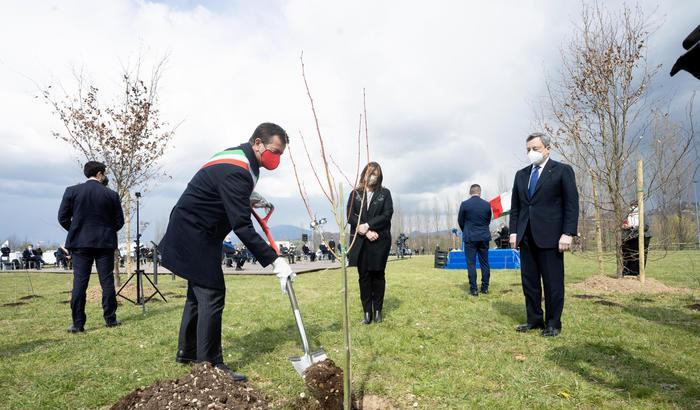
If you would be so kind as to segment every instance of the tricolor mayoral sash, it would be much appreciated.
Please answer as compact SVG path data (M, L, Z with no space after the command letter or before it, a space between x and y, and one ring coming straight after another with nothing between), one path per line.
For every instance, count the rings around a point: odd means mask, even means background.
M216 154L207 162L203 165L201 169L204 169L217 164L226 164L242 168L249 172L253 181L253 184L256 185L258 179L252 170L248 159L243 150L239 148L234 148L232 149L225 150Z

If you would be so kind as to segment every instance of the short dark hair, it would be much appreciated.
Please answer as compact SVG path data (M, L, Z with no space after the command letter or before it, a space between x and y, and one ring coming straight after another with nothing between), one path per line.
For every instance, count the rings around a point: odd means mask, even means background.
M84 166L84 175L88 178L95 177L99 172L106 173L106 168L105 164L97 161L88 161Z
M472 184L470 187L469 194L472 195L480 195L481 193L481 186L478 184Z
M277 124L271 123L263 123L258 125L249 140L249 144L254 144L256 139L260 138L264 144L269 144L272 140L275 135L278 135L285 146L289 143L289 139L287 134L285 130Z

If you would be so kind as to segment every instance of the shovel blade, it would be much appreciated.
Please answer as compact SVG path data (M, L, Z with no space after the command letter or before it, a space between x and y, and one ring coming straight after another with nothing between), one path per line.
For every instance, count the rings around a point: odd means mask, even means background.
M290 357L290 362L291 360L293 366L299 375L303 377L306 370L315 363L321 362L327 359L327 355L325 351L321 350L309 354L297 357Z

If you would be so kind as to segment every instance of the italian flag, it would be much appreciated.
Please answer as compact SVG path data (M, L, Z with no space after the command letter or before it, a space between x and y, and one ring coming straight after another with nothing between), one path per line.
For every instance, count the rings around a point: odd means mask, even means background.
M505 192L496 197L489 201L492 211L494 220L500 217L509 213L511 204L511 192Z

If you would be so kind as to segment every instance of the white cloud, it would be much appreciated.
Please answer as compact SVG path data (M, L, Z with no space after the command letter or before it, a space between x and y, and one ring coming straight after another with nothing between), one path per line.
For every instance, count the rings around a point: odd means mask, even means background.
M363 1L346 3L321 1L239 2L215 7L184 0L161 3L145 1L17 1L2 3L0 10L0 87L0 148L6 155L0 168L5 184L19 184L24 170L49 162L52 174L26 171L60 194L65 185L82 178L66 145L52 138L49 131L60 130L60 125L37 95L35 83L73 86L71 69L83 67L108 96L117 91L120 71L142 52L151 63L167 52L170 56L161 84L162 116L173 124L183 121L163 164L174 180L162 182L146 201L145 218L158 219L166 215L192 175L213 152L245 141L259 122L274 121L287 129L298 162L305 163L298 130L315 146L315 130L300 73L299 54L304 50L308 76L329 150L350 175L354 167L358 116L362 109L362 87L366 87L371 154L384 167L386 184L406 208L425 209L431 198L458 190L463 193L471 182L481 182L486 192L495 194L501 174L510 183L514 171L524 164L521 139L530 131L532 112L530 102L542 94L543 70L557 71L559 47L570 30L579 3L526 1L484 2ZM298 225L306 220L287 155L276 173L264 172L258 190L289 207L278 222ZM687 17L694 3L687 0L657 11L668 16L658 37L678 43L698 18ZM0 192L0 210L13 215L23 209L33 196L11 198ZM34 235L47 235L56 228L44 229L41 225L3 224L0 234L26 229ZM316 184L306 165L301 172L308 188ZM691 84L662 78L673 93L677 84ZM56 210L37 208L35 212L52 213Z

